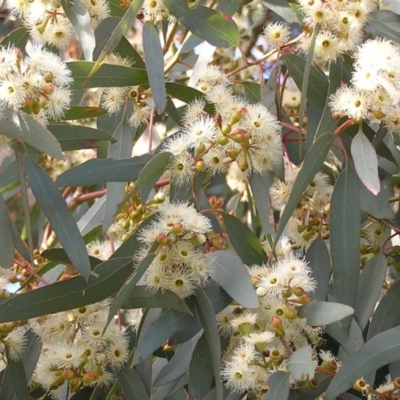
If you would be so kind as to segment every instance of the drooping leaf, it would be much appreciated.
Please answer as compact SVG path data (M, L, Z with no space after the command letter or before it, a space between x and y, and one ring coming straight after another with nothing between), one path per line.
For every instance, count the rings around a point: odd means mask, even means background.
M260 265L266 262L267 258L265 253L261 246L259 241L252 231L237 218L225 213L222 213L225 227L230 241L235 250L244 263L248 265Z
M149 254L143 259L118 292L110 307L106 324L104 332L114 316L131 293L135 290L135 286L146 271L154 259L155 257L155 253Z
M269 377L268 381L269 389L267 393L263 396L262 400L287 400L289 395L290 386L289 385L289 380L290 376L288 372L282 371L276 371Z
M39 165L28 157L25 157L24 166L31 189L42 208L52 227L69 258L75 267L86 280L90 275L90 265L86 247L75 221L66 203L59 190L53 186L54 184L47 174L41 169Z
M309 77L309 82L307 94L307 100L315 106L318 110L323 110L327 97L329 84L326 78L323 74L313 67L311 67ZM285 63L290 73L297 86L301 89L306 65L306 60L302 57L293 54L285 53L284 56Z
M189 382L188 395L196 398L202 398L210 391L214 375L213 370L210 349L204 332L198 341L193 353L190 365L189 374Z
M98 57L96 61L87 75L88 78L92 78L95 73L98 72L106 56L110 54L114 51L121 39L125 34L128 30L130 26L135 19L138 12L144 0L133 0L129 7L123 16L114 30L109 36L108 40L103 47L102 51Z
M371 324L368 331L368 335L367 339L369 340L380 333L392 328L400 325L400 315L398 311L398 304L400 304L400 281L397 281L390 287L385 296L381 299L372 319Z
M230 296L243 306L247 308L256 308L260 305L254 287L252 286L250 276L239 257L235 253L228 251L221 250L210 253L208 256L211 267L210 274L213 280L219 284Z
M80 106L75 106L71 105L70 107L63 116L61 120L65 121L83 119L88 119L95 118L102 115L104 115L108 112L106 110L100 107Z
M86 60L88 61L92 61L93 53L95 46L95 39L92 27L91 26L91 18L87 9L81 2L80 0L61 0L61 4L64 11L71 23L73 27L79 38L80 43Z
M185 313L191 314L191 312L188 308L185 302L178 296L174 293L168 290L162 291L150 292L146 286L136 286L134 289L123 302L121 305L121 309L146 308L168 308L173 309L180 312Z
M308 325L315 326L319 326L328 325L334 322L339 321L346 317L351 316L354 312L353 308L343 304L327 302L323 301L312 301L299 308L298 315L302 318L306 318Z
M10 217L8 209L2 195L0 193L0 267L7 268L11 267L12 262L14 258L14 240L12 223Z
M377 34L395 42L400 44L400 16L389 10L380 10L368 13L367 19L369 23L372 28Z
M360 378L365 376L372 371L374 371L383 366L391 363L400 360L400 343L398 339L400 335L400 327L396 327L377 335L356 351L341 367L334 377L325 394L326 400L334 400L341 393L352 387L355 381Z
M291 23L299 22L298 21L296 15L293 11L288 2L287 1L277 0L264 0L264 4L271 10L273 11L290 24Z
M322 166L328 153L334 138L333 134L324 134L319 137L312 146L307 154L303 163L302 164L294 184L290 195L288 201L280 218L276 233L274 244L276 246L284 229L300 199L305 190Z
M2 399L9 400L30 400L28 389L28 384L22 360L14 361L8 354L7 359L7 368L5 372L6 375L3 383L4 387L0 394Z
M218 47L223 47L228 48L237 45L239 40L238 27L229 15L223 13L213 9L200 5L191 9L188 8L187 2L180 0L164 0L164 4L168 8L169 12L177 18L179 22L192 32L195 35L205 40L212 45Z
M312 275L316 281L317 285L312 295L313 300L325 301L326 299L331 271L330 270L330 258L328 250L324 240L320 236L317 239L313 241L306 254L306 260L309 264L312 271Z
M116 258L102 263L97 267L95 271L98 276L91 275L87 282L83 277L79 276L65 281L61 281L29 292L14 295L0 304L0 323L5 322L10 322L33 318L47 314L70 310L76 308L101 301L107 298L117 292L128 277L132 270L132 260L124 258Z
M58 177L55 183L58 186L72 186L76 187L81 186L87 186L109 182L129 182L136 181L142 169L151 158L149 154L144 154L144 155L127 159L117 160L112 158L102 159L92 159L66 171Z
M381 253L379 253L366 263L359 279L359 285L355 310L355 318L362 330L365 328L381 294L383 283L386 275L387 269L386 257Z
M161 114L164 110L166 106L166 93L164 73L164 57L162 47L159 39L158 32L153 22L149 21L146 21L143 27L143 47L150 86L154 101L158 114Z
M221 346L219 336L219 332L214 310L209 299L200 287L195 292L194 300L203 329L210 349L210 353L213 367L215 381L216 395L216 400L223 400L223 386L220 378L221 366Z
M145 400L150 398L143 383L135 369L130 367L128 362L125 367L117 373L119 383L120 383L125 395L127 399L134 400Z
M378 173L378 159L374 148L371 143L361 130L359 131L352 140L351 151L355 168L360 179L367 189L377 196L381 189Z
M87 61L73 61L66 64L71 71L71 75L74 80L71 85L71 89L84 89L96 87L117 87L143 85L148 84L147 72L143 69L120 66L117 65L103 64L91 77L87 78L95 63Z
M356 302L359 276L360 255L359 250L361 225L360 220L361 210L357 183L355 180L354 172L349 168L345 168L339 176L332 194L330 216L330 240L332 261L333 277L333 283L336 300L341 303L354 307Z
M287 362L287 369L290 374L294 380L303 381L311 379L314 377L315 367L317 363L313 356L311 347L307 345L296 350L289 358Z
M18 111L12 108L6 108L1 110L0 119L0 134L12 137L12 138L19 139L25 142L40 151L46 153L52 157L59 159L64 159L64 155L62 153L60 145L54 137L45 127L30 116L21 111Z

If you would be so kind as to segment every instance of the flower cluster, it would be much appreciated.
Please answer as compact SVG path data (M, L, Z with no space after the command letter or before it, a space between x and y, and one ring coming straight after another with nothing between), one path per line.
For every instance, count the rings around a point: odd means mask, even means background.
M328 176L322 172L318 172L308 186L292 215L287 226L287 233L293 245L308 248L312 241L320 234L324 234L327 224L331 196L333 190L333 186L329 184ZM282 211L287 203L300 168L290 164L285 170L286 183L277 179L270 191L272 204L275 209Z
M359 47L354 55L354 70L352 74L351 86L344 86L338 89L336 93L332 95L330 103L333 112L337 114L339 117L344 116L358 120L367 118L383 120L390 132L400 132L400 72L399 68L400 58L400 48L389 40L383 39L376 39L374 40L369 40Z
M197 212L194 207L185 203L173 203L165 202L160 206L157 219L140 232L139 239L143 246L136 258L140 261L146 255L153 244L158 243L156 255L142 279L141 283L147 286L152 291L168 289L184 299L193 294L197 286L203 286L209 277L210 267L208 259L199 246L205 243L207 233L211 231L211 224L208 218Z
M213 117L202 110L206 105L205 101L197 100L189 105L184 116L185 124L181 133L166 143L163 150L171 152L174 156L169 167L172 179L176 184L180 185L193 181L196 172L205 171L212 175L226 172L230 164L235 162L241 171L248 174L252 172L261 173L271 170L279 161L282 155L281 147L280 126L275 117L261 103L251 104L234 94L227 76L215 66L209 66L202 74L195 87L204 93L207 100L215 106L216 113Z
M229 306L217 316L220 329L223 334L230 337L230 342L224 356L224 365L222 371L222 376L227 387L239 392L250 392L259 397L268 390L268 376L278 369L286 371L286 363L292 352L304 346L311 346L312 350L321 343L321 328L312 327L307 325L306 321L298 316L298 308L311 300L310 293L315 289L315 282L311 277L311 271L305 262L289 253L272 265L252 266L249 271L255 286L260 304L257 309L249 309L239 306Z
M57 119L61 118L69 107L71 94L69 87L72 81L71 74L66 66L59 57L54 54L43 49L33 48L28 51L28 55L24 57L22 52L17 47L6 47L0 46L0 110L8 107L23 108L29 110L28 112L45 125L48 119Z
M304 0L300 0L299 4L305 15L305 22L311 29L315 29L318 23L319 29L316 39L314 51L314 60L320 64L335 60L343 53L354 50L357 45L362 41L362 29L365 23L368 14L376 9L376 1L372 0L364 0L358 1L346 0L342 1ZM311 45L312 37L312 33L306 33L299 43L299 47L307 54Z
M76 36L74 28L64 11L59 0L41 1L29 1L7 0L6 4L13 14L22 18L33 39L38 43L43 44L49 44L63 50L76 38ZM84 0L82 3L86 8L91 18L91 23L93 28L97 26L101 21L110 15L109 3L105 0Z
M109 307L107 300L103 302L85 306L69 311L46 316L31 321L32 328L39 337L43 344L42 351L31 381L32 388L40 386L50 394L53 398L58 399L63 385L67 382L70 392L75 392L86 386L108 386L115 378L115 372L123 366L129 355L127 335L113 321L103 334L107 319Z
M101 102L102 106L111 114L115 113L125 106L126 113L125 117L130 125L136 127L144 123L147 123L150 117L152 109L154 105L153 99L150 96L149 90L146 90L141 87L107 87L102 94ZM116 54L112 54L106 58L106 63L128 67L132 67L133 63L130 59L122 57ZM132 112L127 106L128 102L132 108Z
M144 0L142 7L144 19L146 21L152 21L157 22L161 21L165 18L169 18L169 13L167 9L163 3L163 0Z

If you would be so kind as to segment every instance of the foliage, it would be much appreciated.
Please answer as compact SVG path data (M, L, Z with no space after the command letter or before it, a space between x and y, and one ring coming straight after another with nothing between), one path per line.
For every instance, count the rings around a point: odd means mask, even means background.
M217 400L400 399L400 319L397 307L400 301L400 183L400 2L396 0L291 1L283 0L80 0L22 1L6 0L1 7L0 47L0 399Z

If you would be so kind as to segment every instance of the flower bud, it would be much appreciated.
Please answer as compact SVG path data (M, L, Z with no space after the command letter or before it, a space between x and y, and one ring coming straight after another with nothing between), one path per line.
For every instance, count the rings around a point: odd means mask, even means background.
M284 330L281 318L280 318L277 316L273 316L271 320L271 322L274 332L276 336L280 336L284 335Z
M231 115L229 122L230 125L233 125L240 121L245 114L247 113L247 109L243 107L244 108L242 108Z
M240 333L241 333L245 336L249 336L249 335L251 331L252 325L249 323L244 323L240 325L239 324L239 328L238 326Z
M168 236L166 234L162 233L160 233L157 237L156 241L158 242L156 243L163 244L167 244L169 240Z
M230 132L231 134L231 125L229 124L224 124L221 128L221 132L225 135L229 134Z

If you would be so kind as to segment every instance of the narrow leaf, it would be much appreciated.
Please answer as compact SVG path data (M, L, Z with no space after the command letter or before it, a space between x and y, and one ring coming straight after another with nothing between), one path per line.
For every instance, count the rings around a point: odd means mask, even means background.
M13 45L19 49L23 51L25 48L29 38L29 34L28 30L24 27L20 27L20 28L14 30L9 34L1 41L1 45L5 47Z
M106 56L112 53L117 46L121 39L125 34L128 30L130 26L135 19L138 12L144 0L133 0L129 7L126 11L124 15L115 29L109 36L108 40L104 46L103 49L96 62L93 66L87 77L90 78L99 70Z
M164 0L164 4L168 8L169 12L177 18L179 22L192 32L195 35L205 40L212 45L218 47L223 47L228 48L237 45L239 38L238 27L229 15L207 7L199 5L191 9L190 10L185 0Z
M54 158L60 159L64 159L64 155L62 153L60 145L54 137L44 126L28 115L21 111L18 111L12 108L1 109L0 118L0 134L12 137L23 141L40 151L46 153Z
M340 320L353 314L354 310L350 307L346 305L337 303L333 303L321 301L312 301L306 304L299 308L298 315L302 318L306 318L308 325L315 326L319 326L328 325L334 322L340 321Z
M88 61L92 61L93 51L95 47L95 39L93 31L91 25L91 18L85 6L81 2L80 0L61 0L61 4L64 11L71 23L73 27L79 38L82 49L86 60Z
M28 179L31 189L42 208L52 227L69 258L75 267L86 280L90 275L90 264L85 244L74 219L67 206L59 190L53 186L54 184L45 172L32 160L28 157L25 157L24 164Z
M354 307L356 302L359 276L360 255L359 250L360 236L360 217L361 209L357 184L354 173L351 169L347 168L339 175L332 195L330 215L330 238L333 274L333 283L336 300L341 303Z
M223 389L222 382L220 378L221 364L221 346L219 336L219 332L214 311L209 299L201 288L199 287L196 292L194 299L199 316L210 350L211 357L214 373L216 392L216 400L223 400Z
M389 10L381 10L377 11L374 11L368 14L367 18L372 30L376 32L380 36L382 36L399 44L400 44L400 16Z
M356 170L359 177L367 189L377 196L381 189L378 173L378 160L376 152L371 143L360 129L351 142L351 152Z
M134 368L130 368L128 363L124 368L117 373L118 379L120 383L125 395L127 399L132 400L144 400L149 399L149 394L148 394L144 385L138 374Z
M378 334L392 328L400 325L400 315L398 311L398 306L400 303L400 281L397 281L390 287L385 296L381 299L372 319L370 327L368 333L368 340L369 340Z
M146 154L144 155L127 159L118 160L110 158L104 159L95 159L89 160L77 166L66 171L58 177L55 184L62 187L71 186L77 187L80 186L88 186L105 183L106 182L131 182L137 180L141 171L151 157L150 155Z
M269 389L267 393L263 396L262 400L288 400L290 388L289 381L290 376L288 372L282 371L276 371L269 377L268 382Z
M261 246L259 241L252 231L237 218L225 213L221 213L223 217L224 223L230 242L244 263L248 265L260 265L266 262L267 258L265 253Z
M260 305L254 288L251 283L250 275L240 259L235 253L222 250L220 251L213 252L208 255L211 267L210 277L216 282L234 299L243 306L247 308L256 308Z
M383 253L379 253L370 260L366 264L359 279L359 285L355 310L355 317L361 329L364 330L375 307L379 299L382 289L382 285L386 276L387 268L386 258Z
M103 115L107 114L106 110L100 107L80 106L74 106L72 105L63 116L62 119L63 121L83 119L90 118L94 118Z
M396 327L380 334L376 336L356 351L352 357L344 363L334 377L325 394L325 400L334 400L339 394L344 392L352 386L356 380L381 367L396 361L400 360L400 343L398 339L400 336L400 327Z
M164 72L164 57L162 47L158 36L158 32L153 22L147 20L143 27L143 47L151 91L158 114L161 114L164 110L166 106L166 94Z
M95 271L98 276L91 275L87 282L83 277L79 276L65 281L61 281L29 292L14 295L0 304L0 323L17 321L68 310L101 301L107 298L117 292L128 277L132 270L132 263L131 259L123 259L119 258L103 262L97 267Z
M264 0L264 3L267 7L278 15L290 24L293 23L298 22L296 15L293 11L288 2L280 0Z
M22 360L15 361L8 355L6 374L5 381L6 383L10 379L12 383L11 399L24 400L30 400L30 396L28 390L28 384ZM2 393L2 399L7 397L3 397L5 393ZM10 388L10 382L6 385Z
M14 243L13 228L8 209L2 195L0 193L0 267L7 268L11 267L12 262L14 258Z
M280 218L276 233L274 244L276 246L295 208L300 200L302 195L311 181L322 166L329 151L334 138L333 134L323 134L314 143L307 154L295 181L290 195L288 201Z
M117 294L114 300L110 306L106 326L105 324L104 331L105 331L114 316L121 307L124 302L134 289L137 283L146 271L154 259L155 254L148 254L141 262L136 268L134 272L131 275L126 281Z
M104 64L88 79L88 75L95 63L87 61L73 61L66 64L71 71L71 75L74 80L71 85L71 89L84 89L96 87L117 87L143 85L149 84L146 70L142 69L114 65Z

